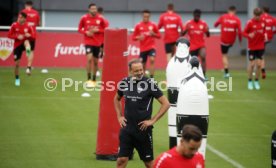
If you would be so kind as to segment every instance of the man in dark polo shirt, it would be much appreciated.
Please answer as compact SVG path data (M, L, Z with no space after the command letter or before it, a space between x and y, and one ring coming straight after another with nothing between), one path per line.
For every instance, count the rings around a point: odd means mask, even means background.
M166 112L170 106L168 101L161 91L157 86L152 79L145 77L144 76L143 66L139 59L134 59L129 64L130 76L125 78L119 83L118 87L118 91L114 98L114 104L117 115L118 120L121 127L119 139L120 141L119 147L119 152L117 162L117 168L123 168L127 166L128 160L132 153L134 148L138 151L140 158L144 163L147 168L153 168L153 151L152 132L153 124L159 120ZM152 117L152 106L154 98L158 100L161 106L157 114ZM121 98L124 97L125 101L125 110L123 115L122 111Z

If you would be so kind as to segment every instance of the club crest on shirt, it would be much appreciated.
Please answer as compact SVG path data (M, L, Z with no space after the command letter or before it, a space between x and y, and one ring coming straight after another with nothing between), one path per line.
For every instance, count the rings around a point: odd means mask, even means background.
M28 31L27 27L26 29L25 27L24 32L27 33Z
M153 26L149 26L148 28L149 30L153 30Z
M145 90L141 87L138 87L137 90L138 93L140 93Z
M199 28L202 29L203 29L203 25L199 25Z
M87 19L86 23L90 23L89 19L88 21Z
M100 24L100 20L96 20L96 24L100 25L98 24Z

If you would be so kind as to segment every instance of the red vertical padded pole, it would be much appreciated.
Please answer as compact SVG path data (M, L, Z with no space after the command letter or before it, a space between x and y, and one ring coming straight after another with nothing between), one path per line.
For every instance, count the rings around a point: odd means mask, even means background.
M105 54L103 60L102 80L104 88L101 92L100 97L100 107L98 125L97 143L96 152L96 159L101 160L115 160L117 156L118 151L119 139L119 131L120 127L117 118L113 103L113 99L116 93L117 89L117 83L121 80L128 75L127 57L123 55L127 50L127 29L105 29L104 50ZM111 82L114 89L110 89L109 84L107 88L107 82Z

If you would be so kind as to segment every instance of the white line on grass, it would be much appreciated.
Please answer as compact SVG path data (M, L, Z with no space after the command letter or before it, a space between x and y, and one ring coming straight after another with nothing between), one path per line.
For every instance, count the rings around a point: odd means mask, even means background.
M219 151L213 147L208 144L207 145L207 149L211 151L211 152L215 154L226 161L232 165L236 168L244 168L244 166L243 166L229 157L223 153Z
M245 103L253 103L251 102L256 103L276 103L276 101L274 100L260 100L244 99L213 99L215 100L210 100L210 102L214 101L215 102L230 102Z

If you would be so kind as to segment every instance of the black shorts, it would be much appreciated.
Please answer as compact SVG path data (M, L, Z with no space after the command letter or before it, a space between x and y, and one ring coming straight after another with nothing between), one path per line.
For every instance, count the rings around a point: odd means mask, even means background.
M264 50L249 50L248 52L249 60L252 61L256 59L258 59L262 60L263 58Z
M23 51L25 51L25 47L23 42L22 44L16 47L13 51L14 57L14 61L20 60L22 55Z
M225 45L221 44L221 50L222 54L227 54L229 49L230 47L231 49L232 45Z
M142 59L142 63L146 63L147 61L148 56L152 56L153 58L156 54L156 53L155 49L151 49L147 51L145 51L140 53L140 58Z
M30 41L31 51L34 51L36 42L35 40L32 40Z
M120 130L119 141L119 150L118 157L128 157L132 155L134 148L137 150L139 155L140 159L146 162L152 161L154 158L153 151L153 147L152 130L153 129L149 128L145 131L134 130L132 131L123 128Z
M97 46L85 45L86 54L88 54L92 53L93 57L98 58L99 58L100 46Z
M190 51L190 55L193 56L199 56L199 53L201 48L198 48L198 49Z
M171 53L175 52L174 51L174 47L175 49L176 42L171 42L173 43L166 43L165 46L165 50L166 54Z

